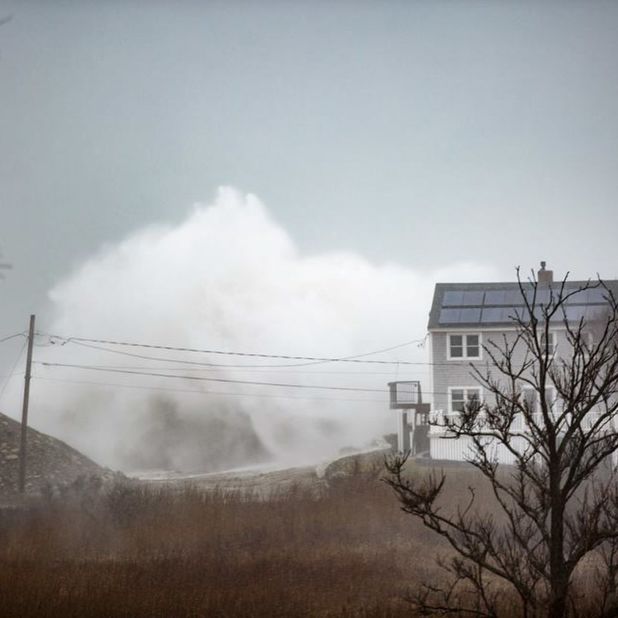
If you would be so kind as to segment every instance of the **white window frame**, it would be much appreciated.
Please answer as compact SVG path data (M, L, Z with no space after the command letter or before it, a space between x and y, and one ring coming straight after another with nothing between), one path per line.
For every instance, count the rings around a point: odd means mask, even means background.
M452 361L482 360L483 346L482 332L453 332L447 334L447 360ZM463 355L460 357L455 357L451 356L451 336L462 336L462 349ZM468 356L467 353L468 346L467 341L468 336L478 336L478 347L479 351L478 356Z
M473 390L478 392L479 396L479 401L482 405L483 401L483 388L478 385L470 385L466 386L448 386L448 409L450 415L460 414L460 410L454 410L453 407L452 392L456 390L462 390L464 393L464 403L468 401L468 392Z
M590 357L590 353L594 350L595 343L594 345L594 336L593 332L588 330L582 333L583 337L583 344L586 348L584 352L584 356L587 361Z
M540 416L542 412L541 407L541 403L538 390L530 385L526 385L522 387L522 397L525 397L525 391L531 391L535 393L536 397L536 409L532 412L536 416ZM551 386L546 386L546 390L550 390L553 391L552 406L553 415L561 413L556 407L559 401L557 389L554 385L549 385Z
M557 334L555 330L550 330L548 333L551 339L551 345L550 347L551 351L548 356L548 358L552 358L556 355L557 345ZM544 334L545 336L544 330L540 335L540 343L542 352L544 352L545 346L545 339Z

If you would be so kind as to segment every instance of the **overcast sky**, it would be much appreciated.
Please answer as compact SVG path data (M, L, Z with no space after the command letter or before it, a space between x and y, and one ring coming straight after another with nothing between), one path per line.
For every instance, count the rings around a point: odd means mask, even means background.
M418 270L431 270L464 260L493 265L500 277L510 279L516 263L529 268L545 258L560 276L567 268L577 277L618 277L618 2L292 2L0 1L0 16L12 16L0 29L0 250L15 267L0 284L1 336L26 327L28 313L44 311L47 290L103 244L115 242L152 221L180 222L196 201L209 201L220 184L257 194L306 254L335 249L353 250L378 263L393 261Z

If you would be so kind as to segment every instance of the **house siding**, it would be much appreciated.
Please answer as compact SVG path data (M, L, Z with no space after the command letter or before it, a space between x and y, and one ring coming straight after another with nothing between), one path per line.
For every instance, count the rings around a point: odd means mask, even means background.
M506 344L513 345L517 336L516 330L476 330L468 329L454 329L446 331L435 331L431 333L432 369L432 410L449 411L449 388L458 387L474 387L479 385L473 374L472 365L484 375L493 368L493 377L499 377L487 352L483 349L481 360L448 360L448 352L447 347L449 334L479 334L481 338L481 346L487 346L492 347L492 343L502 350ZM568 346L564 330L554 329L554 333L557 355ZM523 362L526 350L526 346L522 342L515 348L513 360L516 367Z

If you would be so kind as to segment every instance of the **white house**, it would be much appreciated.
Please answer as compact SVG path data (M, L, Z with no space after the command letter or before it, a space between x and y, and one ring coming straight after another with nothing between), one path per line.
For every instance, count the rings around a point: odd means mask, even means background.
M470 456L470 438L444 439L444 430L439 423L450 415L457 415L468 401L475 400L484 401L486 395L472 375L470 364L473 363L482 371L492 365L482 347L492 341L501 347L505 338L507 342L515 342L516 330L512 317L526 307L518 282L497 283L440 283L436 285L428 323L429 339L429 358L431 365L431 382L424 400L430 403L430 417L438 423L428 428L429 440L422 440L429 448L423 454L433 459L461 461ZM606 292L600 287L579 292L570 299L566 309L566 318L570 321L577 321L583 318L588 322L602 316L607 309ZM537 305L548 303L551 288L555 288L552 274L542 261L538 274ZM558 354L567 347L563 322L558 318L555 329L550 332L549 348ZM587 282L573 281L567 283L566 290L577 290ZM611 280L604 283L618 296L618 280ZM502 462L509 463L511 457L505 449L497 454ZM530 390L531 405L535 404L536 391ZM423 424L423 417L416 414L416 424ZM549 399L555 399L551 387L546 394ZM532 290L531 284L524 284L524 290ZM413 439L411 445L419 442Z

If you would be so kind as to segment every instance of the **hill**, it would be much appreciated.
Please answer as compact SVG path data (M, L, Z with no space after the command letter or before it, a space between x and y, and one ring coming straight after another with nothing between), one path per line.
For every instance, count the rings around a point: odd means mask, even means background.
M100 466L81 453L60 440L29 427L27 431L27 464L26 489L29 494L39 492L43 487L70 484L80 477L95 476L104 479L112 479L116 473ZM0 496L15 493L17 489L19 471L20 423L1 413L0 414Z

